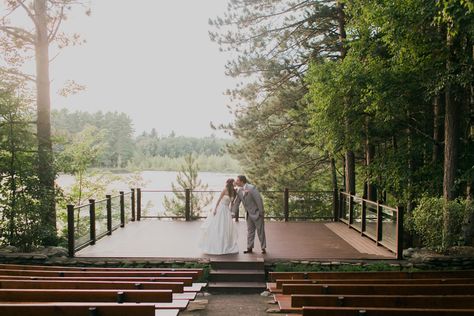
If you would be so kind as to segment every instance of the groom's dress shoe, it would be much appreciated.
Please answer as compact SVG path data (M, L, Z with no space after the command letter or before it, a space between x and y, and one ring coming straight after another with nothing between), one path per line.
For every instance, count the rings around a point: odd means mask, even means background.
M266 250L264 247L261 251L262 254L266 254Z
M243 251L243 253L253 253L253 250L250 248L246 249L248 250Z

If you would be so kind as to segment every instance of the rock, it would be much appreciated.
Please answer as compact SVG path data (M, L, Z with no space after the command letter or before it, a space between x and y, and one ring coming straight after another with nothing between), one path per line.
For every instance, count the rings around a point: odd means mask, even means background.
M5 253L14 253L19 252L18 248L13 246L9 246L11 245L0 248L0 252Z
M208 300L193 300L195 301L190 301L187 308L186 307L186 311L190 311L201 310L205 309L208 304Z
M48 247L38 252L45 255L49 257L67 257L68 255L68 250L64 248L60 247Z
M263 291L260 295L265 297L269 297L273 295L268 291Z

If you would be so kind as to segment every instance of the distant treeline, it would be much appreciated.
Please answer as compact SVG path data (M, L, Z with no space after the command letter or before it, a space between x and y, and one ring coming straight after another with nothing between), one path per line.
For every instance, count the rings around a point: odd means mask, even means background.
M136 137L135 138L132 120L127 114L116 112L100 112L93 113L77 111L72 113L66 109L52 111L52 122L53 132L57 140L55 149L59 154L68 146L72 144L72 139L88 128L95 128L96 142L100 143L102 149L98 155L97 159L92 163L92 167L99 168L121 168L145 170L179 170L185 155L195 154L201 171L218 171L227 172L240 170L238 162L226 153L226 146L232 143L232 140L217 138L213 136L202 138L176 136L174 132L169 135L159 135L155 128Z

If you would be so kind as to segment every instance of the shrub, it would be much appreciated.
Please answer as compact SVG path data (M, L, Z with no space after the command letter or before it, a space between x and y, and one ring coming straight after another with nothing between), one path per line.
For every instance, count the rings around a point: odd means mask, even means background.
M414 209L412 219L412 228L422 241L425 246L437 251L443 251L452 246L460 245L464 243L463 227L465 222L469 217L472 210L467 200L463 200L445 201L445 198L430 197L424 196L418 202L418 206ZM447 230L444 229L444 212L446 209L448 216Z

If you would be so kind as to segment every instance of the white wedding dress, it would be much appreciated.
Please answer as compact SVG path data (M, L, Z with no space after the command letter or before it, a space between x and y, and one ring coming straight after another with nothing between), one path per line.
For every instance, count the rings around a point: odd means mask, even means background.
M204 253L217 255L237 253L239 252L238 245L238 234L236 225L232 220L230 205L231 201L229 195L224 195L220 202L215 215L214 216L212 210L209 215L201 226L199 242L199 247Z

